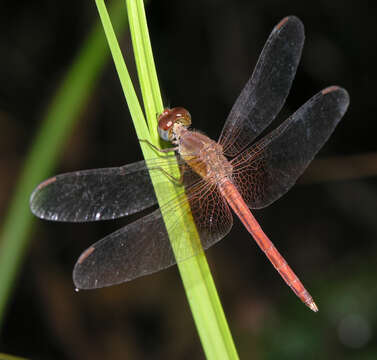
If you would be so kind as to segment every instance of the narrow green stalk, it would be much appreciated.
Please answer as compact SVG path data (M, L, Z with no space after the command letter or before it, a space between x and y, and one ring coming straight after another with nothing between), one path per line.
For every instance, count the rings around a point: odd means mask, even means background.
M107 9L103 0L95 0L96 4L107 40L114 62L121 84L123 91L125 95L128 107L135 126L136 132L139 138L150 140L149 132L145 120L143 112L141 108L135 91L120 49ZM121 9L122 12L126 13L125 9ZM149 155L153 155L152 150Z
M87 103L90 95L96 84L97 78L109 55L101 26L97 24L86 40L82 49L75 60L46 112L34 143L25 162L25 166L22 172L14 193L0 236L0 327L1 327L6 307L17 273L27 249L33 217L29 209L29 198L32 191L39 182L50 175L62 149L80 113ZM127 21L125 12L121 10L121 1L114 1L110 10L113 15L114 24L119 31L126 25Z
M97 5L122 86L136 128L137 136L141 139L147 139L155 145L159 146L157 134L157 123L156 114L160 113L163 109L148 32L144 9L143 0L127 0L130 28L143 99L149 127L149 134L144 133L147 131L140 104L139 104L117 42L103 0L96 0ZM210 271L203 250L198 254L178 264L180 272L193 315L205 353L208 359L238 359L238 357ZM195 227L192 219L182 219L181 230L169 235L174 251L178 244L181 248L183 243L186 248L198 247L200 243L199 236L196 240L198 244L192 244L190 239L186 235L187 226ZM171 184L170 188L165 186L163 189L155 187L157 197L160 203L173 196L177 191L177 187ZM156 156L149 146L142 143L142 150L146 159ZM154 180L151 173L152 183Z
M163 109L163 105L153 56L145 14L143 1L132 1L126 0L129 17L130 30L139 77L145 110L151 136L157 146L159 139L156 123L156 112L161 113Z

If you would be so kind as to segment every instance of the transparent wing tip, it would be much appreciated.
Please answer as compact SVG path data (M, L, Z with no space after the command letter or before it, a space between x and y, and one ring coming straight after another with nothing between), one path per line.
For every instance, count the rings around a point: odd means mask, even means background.
M342 114L343 115L346 111L349 105L350 99L348 92L343 88L336 85L334 85L326 88L321 91L322 95L325 96L334 96L336 99L337 104Z
M32 213L37 217L41 219L50 220L56 221L59 220L57 214L48 214L45 207L48 196L48 190L45 189L50 185L56 182L57 178L56 176L46 179L38 185L33 191L30 196L29 201L29 206Z
M332 93L336 93L348 99L349 99L349 97L348 93L345 89L341 87L336 85L333 85L326 88L321 91L323 95L326 95Z
M89 289L98 288L98 281L94 280L94 282L89 275L88 277L87 271L88 263L88 259L95 249L92 245L82 253L78 259L74 267L73 274L73 281L76 289Z
M34 215L40 218L43 218L43 214L41 214L39 205L37 200L40 187L43 183L41 183L34 189L30 196L29 201L29 205L30 209L33 214Z
M290 15L285 17L275 26L274 31L282 31L284 28L289 27L296 27L303 35L304 31L304 26L302 22L299 18L294 15Z

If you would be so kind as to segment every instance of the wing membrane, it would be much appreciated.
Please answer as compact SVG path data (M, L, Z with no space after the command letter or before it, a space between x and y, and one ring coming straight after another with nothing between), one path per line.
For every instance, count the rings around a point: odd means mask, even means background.
M132 214L157 204L156 198L149 174L148 169L154 173L158 183L173 181L162 170L177 162L175 156L166 158L158 158L146 161L140 161L127 166L79 171L58 175L43 182L35 189L30 198L30 206L33 213L40 218L57 221L82 222L113 219ZM191 177L185 176L185 185L195 182L198 178L191 173ZM181 162L181 166L185 165Z
M234 167L233 178L242 196L250 208L263 208L276 200L290 189L329 137L346 111L349 104L349 96L345 89L334 86L325 89L318 93L297 110L293 115L283 122L280 126L247 150L231 161ZM252 184L252 186L245 186L245 184Z
M91 289L114 285L134 279L138 277L156 272L191 257L203 249L206 249L221 239L229 232L232 225L232 217L228 206L222 199L215 186L209 187L207 183L202 180L188 188L185 194L180 195L152 213L130 224L107 236L83 252L75 266L73 276L76 287L80 289ZM181 227L181 216L189 216L190 210L194 217L196 232L190 225L186 228ZM178 240L183 230L185 237L189 237L190 246L186 247ZM169 239L168 232L177 239L174 245L177 257L175 258ZM196 230L199 235L202 243L202 247L197 241ZM167 226L160 213L164 213Z
M284 19L274 28L267 41L258 60L255 70L233 106L222 131L219 141L224 146L224 153L232 158L245 148L270 124L282 107L289 92L294 78L301 55L304 39L304 26L297 17L291 16Z

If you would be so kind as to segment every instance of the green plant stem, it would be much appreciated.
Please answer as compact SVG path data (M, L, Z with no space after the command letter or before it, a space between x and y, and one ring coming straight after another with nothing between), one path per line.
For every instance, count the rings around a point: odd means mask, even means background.
M4 317L7 303L19 268L26 252L32 223L34 219L29 209L29 198L32 191L38 183L51 174L60 152L80 113L87 103L91 92L96 84L97 78L109 55L101 26L97 24L87 38L82 49L70 68L46 113L33 145L25 162L25 166L21 174L12 199L3 227L0 237L0 328ZM113 15L114 24L119 31L127 24L126 12L121 10L121 1L117 0L113 4L110 11Z
M130 28L141 87L150 133L146 134L146 124L127 70L109 18L103 0L96 0L97 5L122 86L134 122L137 135L140 139L147 139L158 147L156 114L162 112L162 103L151 48L145 16L143 0L127 0ZM237 354L205 256L203 250L196 255L178 264L187 296L205 353L208 359L239 359ZM181 230L169 235L174 251L178 243L187 247L200 247L199 237L195 240L198 244L192 244L193 240L186 236L187 232L187 226L195 227L193 219L182 219ZM162 190L155 185L156 194L160 204L177 192L177 188L172 183L170 188L165 186ZM153 151L142 143L142 152L147 159L153 157ZM151 174L152 183L154 182L153 174ZM139 124L141 120L145 124Z
M0 360L28 360L25 358L23 358L7 354L1 353L0 354Z

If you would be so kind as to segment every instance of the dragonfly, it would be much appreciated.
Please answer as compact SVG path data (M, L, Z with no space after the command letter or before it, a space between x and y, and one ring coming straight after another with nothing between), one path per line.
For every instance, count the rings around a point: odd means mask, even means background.
M317 93L276 128L263 137L259 136L272 122L283 106L290 90L300 59L304 42L304 26L296 16L289 16L280 21L273 29L261 53L254 71L232 108L217 143L198 131L190 130L191 116L186 109L179 107L164 110L158 117L158 131L162 139L170 141L175 151L173 156L161 156L119 167L86 170L57 175L39 184L31 195L30 203L31 211L41 219L66 222L87 222L119 218L156 206L157 200L150 174L153 174L154 185L163 186L168 183L185 190L170 198L149 214L113 232L86 249L77 260L73 272L73 280L77 289L94 289L118 284L158 271L185 260L212 246L228 234L233 224L231 208L287 284L305 305L316 312L318 308L312 297L289 265L262 229L250 210L263 208L271 204L289 190L327 140L345 113L349 104L349 97L346 90L338 86L330 86ZM175 243L174 249L168 234L183 232L193 244L189 247ZM190 214L196 226L181 231L182 218ZM179 165L180 177L175 177L164 170L174 163ZM195 245L197 234L202 244Z

